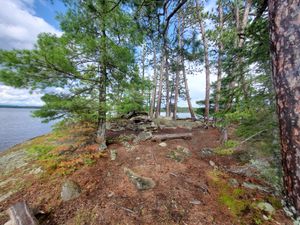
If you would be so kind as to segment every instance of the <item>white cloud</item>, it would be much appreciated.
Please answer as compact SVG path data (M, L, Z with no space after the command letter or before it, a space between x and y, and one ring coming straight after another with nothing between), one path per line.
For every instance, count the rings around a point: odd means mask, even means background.
M3 49L29 49L33 47L37 39L38 34L42 32L47 32L59 34L62 33L49 24L42 18L38 17L34 15L33 7L34 1L32 0L0 0L1 7L0 8L0 48Z
M0 0L0 49L10 50L13 49L32 49L37 39L38 34L44 32L54 33L60 36L61 32L49 24L42 18L36 16L34 10L34 4L36 0ZM35 94L30 94L28 90L22 89L16 89L2 85L0 83L0 104L25 105L41 105L42 101L40 100L41 94L33 93Z
M0 104L11 105L16 105L35 106L39 106L43 105L43 103L41 99L42 94L41 94L37 92L33 92L31 95L28 90L24 89L17 89L3 85L1 85L0 88Z

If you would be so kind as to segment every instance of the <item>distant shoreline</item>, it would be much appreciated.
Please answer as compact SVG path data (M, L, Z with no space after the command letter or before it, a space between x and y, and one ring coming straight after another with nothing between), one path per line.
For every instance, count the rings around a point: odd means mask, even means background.
M42 107L40 106L19 106L5 105L0 105L0 108L19 108L34 109L39 109Z

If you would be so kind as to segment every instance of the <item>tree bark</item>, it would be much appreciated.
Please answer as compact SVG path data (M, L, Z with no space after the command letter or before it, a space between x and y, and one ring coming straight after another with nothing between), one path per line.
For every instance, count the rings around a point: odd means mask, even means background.
M163 82L163 77L164 65L165 59L164 52L162 52L161 61L160 72L159 87L158 92L157 103L155 117L156 118L160 115L161 107L162 94Z
M177 133L173 134L161 134L155 135L150 139L153 141L161 141L175 139L191 139L192 137L192 133Z
M98 119L98 126L96 136L96 141L99 145L99 150L102 151L106 149L107 148L106 141L106 110L107 112L106 105L106 93L107 77L106 56L107 52L106 39L107 38L106 34L105 19L105 15L104 17L101 26L101 34L102 36L100 42L100 52L101 50L100 59L100 74L98 90L99 92L99 98ZM103 14L104 16L105 8L105 0L102 0L101 2L103 10Z
M150 108L150 112L149 114L152 119L153 117L153 116L155 105L157 85L157 69L156 52L156 48L154 45L153 54L153 65L154 63L153 68L154 66L153 71L154 69L153 78L153 84L154 86L152 92Z
M169 77L169 73L168 68L169 70L168 55L167 45L165 42L164 46L165 58L165 71L164 76L165 74L166 91L166 116L169 117L170 117L170 92Z
M222 39L223 23L223 9L222 0L219 0L218 3L218 7L219 25L219 30L220 34L218 42L218 62L217 81L216 88L215 107L215 112L218 113L219 111L219 105L221 88L222 70L222 56L224 48Z
M192 106L191 99L189 91L188 81L186 76L185 63L183 48L183 41L181 36L184 32L185 26L184 27L185 21L185 19L184 14L180 14L182 15L182 21L180 25L179 24L180 30L179 48L180 52L180 59L182 70L182 74L184 83L186 100L187 100L188 107L191 117L192 120L196 120L196 117Z
M196 0L196 4L198 20L199 22L202 39L203 44L204 48L204 58L205 66L206 82L205 101L205 111L204 116L206 121L208 121L209 117L210 98L210 69L209 58L208 53L209 55L208 43L206 35L206 32L202 16L201 14L200 3Z
M296 211L296 215L300 216L300 74L299 70L300 66L300 13L299 0L269 0L269 10L270 32L271 46L272 66L273 82L276 94L277 110L280 127L281 150L282 156L282 163L284 174L284 186L287 203L295 207Z

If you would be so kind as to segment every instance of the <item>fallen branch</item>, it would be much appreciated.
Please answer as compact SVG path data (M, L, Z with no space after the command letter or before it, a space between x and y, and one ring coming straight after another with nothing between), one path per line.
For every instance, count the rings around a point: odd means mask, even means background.
M153 141L161 141L173 139L191 139L192 137L192 133L178 133L176 134L169 134L153 135L154 136L150 139Z
M241 142L240 143L238 146L238 147L242 145L246 142L253 138L266 131L266 129L262 130L252 135Z
M135 214L136 212L128 208L121 206L120 206L115 203L113 203L116 207L124 210L130 213L131 213Z

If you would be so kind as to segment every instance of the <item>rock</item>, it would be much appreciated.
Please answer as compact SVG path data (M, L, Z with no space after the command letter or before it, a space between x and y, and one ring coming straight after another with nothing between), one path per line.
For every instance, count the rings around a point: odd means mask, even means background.
M151 178L143 177L138 175L128 168L125 167L124 169L124 173L128 176L130 180L135 186L138 190L146 190L154 188L156 184L155 183Z
M134 141L136 143L142 142L147 140L151 139L153 135L152 136L152 132L141 132L141 134L140 132Z
M198 200L193 200L189 202L192 204L197 205L203 204L202 203L202 202Z
M232 178L230 179L229 180L229 185L236 188L237 187L239 186L239 183L236 179Z
M136 157L136 160L140 160L141 158L140 157Z
M111 192L106 196L110 198L116 194L113 192Z
M37 175L38 174L42 173L43 171L41 167L37 167L39 168L36 168L30 171L29 174Z
M206 157L213 156L214 155L214 151L212 149L208 148L204 148L199 151L199 156L205 158Z
M158 145L161 147L167 147L167 144L164 142L162 142Z
M189 149L181 146L177 146L176 150L171 150L173 151L168 152L167 157L172 159L176 161L176 162L180 162L184 161L184 159L188 157L189 155L190 157L190 153Z
M107 146L105 142L101 142L103 143L99 144L99 151L102 152L106 151L107 147Z
M12 220L10 220L8 221L3 225L14 225L13 221Z
M215 167L217 165L211 160L210 159L209 164L213 167Z
M259 190L264 192L269 193L271 192L269 188L265 187L255 184L247 182L243 182L242 186L249 189L255 190Z
M110 153L110 157L112 161L116 160L117 154L116 150L111 150Z
M71 180L68 180L63 183L61 193L61 197L63 201L68 201L76 198L79 197L80 193L81 193L81 189L79 185L75 182Z
M125 141L123 142L122 143L124 147L125 147L127 151L132 151L134 148L134 146L130 145L129 142Z
M258 172L257 169L252 166L248 164L241 166L233 166L227 170L229 171L229 172L240 175L248 177L255 177Z
M270 219L268 216L264 215L262 216L265 221L271 220Z
M257 207L261 210L269 214L270 215L274 214L275 213L275 209L274 208L270 203L265 202L261 202L257 204Z

